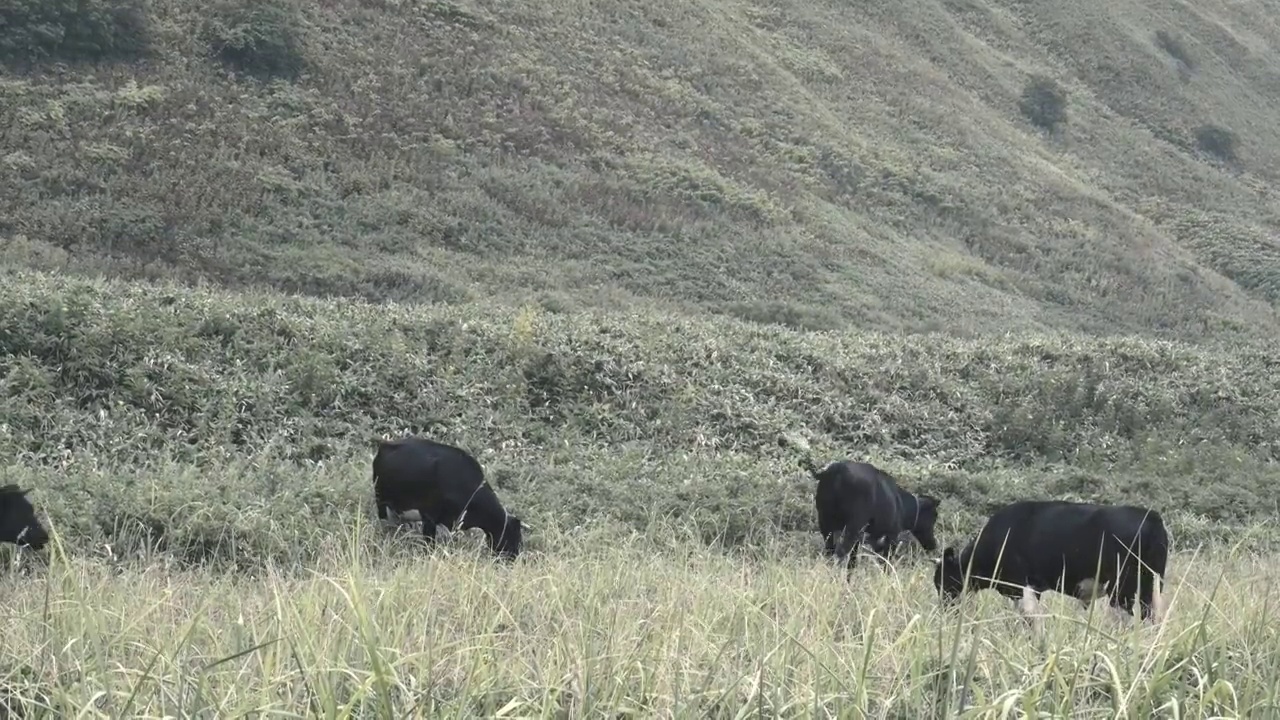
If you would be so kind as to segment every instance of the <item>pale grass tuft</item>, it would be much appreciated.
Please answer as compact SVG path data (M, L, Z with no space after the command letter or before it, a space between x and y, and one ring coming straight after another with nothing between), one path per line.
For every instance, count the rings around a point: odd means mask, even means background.
M811 446L807 439L797 430L789 430L781 433L779 440L779 444L785 447L789 446L803 453L808 454L812 452Z

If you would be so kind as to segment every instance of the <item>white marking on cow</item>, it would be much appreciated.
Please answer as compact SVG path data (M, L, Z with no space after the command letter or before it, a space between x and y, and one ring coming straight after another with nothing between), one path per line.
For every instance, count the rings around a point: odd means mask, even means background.
M1073 594L1082 604L1086 608L1100 597L1108 592L1111 587L1111 580L1098 583L1092 578L1086 578L1077 584Z
M419 510L414 509L410 509L402 513L395 511L394 509L388 508L389 519L395 518L391 521L399 523L410 522L418 522L422 520Z
M1031 623L1033 631L1038 634L1042 631L1042 619L1038 613L1039 607L1034 591L1030 586L1023 586L1022 599L1018 601L1018 609L1027 621Z

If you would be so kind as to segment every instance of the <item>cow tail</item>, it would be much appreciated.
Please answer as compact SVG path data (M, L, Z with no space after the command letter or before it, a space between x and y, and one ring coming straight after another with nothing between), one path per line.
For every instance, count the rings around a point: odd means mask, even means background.
M1167 568L1167 562L1170 549L1170 543L1171 537L1161 515L1157 511L1152 511L1147 524L1146 539L1158 557L1162 568ZM1163 571L1157 574L1163 578Z
M1151 549L1143 555L1161 569L1157 570L1153 567L1150 575L1152 588L1152 611L1157 623L1166 613L1164 593L1164 575L1167 568L1171 537L1159 512L1153 510L1148 517L1143 534L1144 546Z

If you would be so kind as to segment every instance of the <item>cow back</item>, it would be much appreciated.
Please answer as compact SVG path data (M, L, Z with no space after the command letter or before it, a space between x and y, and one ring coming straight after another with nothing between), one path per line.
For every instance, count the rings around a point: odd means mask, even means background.
M1112 575L1118 563L1129 557L1130 547L1135 554L1148 526L1155 528L1157 538L1163 535L1162 521L1154 511L1133 506L1112 506L1054 500L1012 502L992 514L976 539L962 555L962 566L973 558L973 574L988 576L1017 586L1030 585L1048 589L1062 584L1071 586L1102 571L1104 576ZM1157 571L1164 572L1163 561Z
M490 514L502 514L502 507L491 487L486 483L482 467L474 457L460 448L420 437L409 437L381 443L373 463L373 476L375 492L380 501L399 511L408 508L428 511L440 522L452 521L465 509Z
M902 504L897 485L893 478L869 463L846 461L828 466L825 476L819 478L818 499L819 504L830 504L842 508L847 515L866 519L868 537L890 536L894 538L904 529Z

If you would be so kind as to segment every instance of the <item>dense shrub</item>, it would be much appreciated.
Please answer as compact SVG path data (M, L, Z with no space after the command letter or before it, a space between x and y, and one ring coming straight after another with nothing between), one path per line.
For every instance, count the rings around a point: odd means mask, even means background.
M1198 147L1204 152L1224 161L1234 161L1236 157L1237 138L1230 130L1213 124L1205 124L1196 129L1195 136Z
M1019 109L1025 117L1038 127L1052 131L1066 120L1066 106L1067 98L1066 91L1053 79L1037 75L1031 79L1025 87L1019 102Z
M214 6L205 32L215 56L226 65L240 72L259 77L294 77L306 67L298 8L289 0L223 0Z
M1190 71L1195 69L1197 64L1184 42L1178 37L1166 30L1157 30L1154 34L1156 44L1170 56L1178 62L1180 68Z
M46 61L93 61L135 58L146 53L149 45L149 32L147 0L8 0L0 10L0 61L24 64Z

